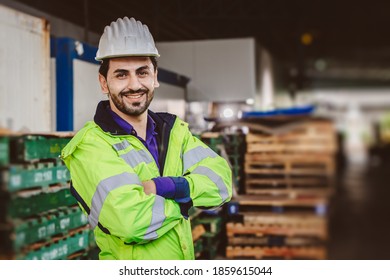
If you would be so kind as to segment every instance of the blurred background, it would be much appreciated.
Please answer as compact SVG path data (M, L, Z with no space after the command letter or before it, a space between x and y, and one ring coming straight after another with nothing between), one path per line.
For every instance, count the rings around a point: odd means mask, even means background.
M94 59L100 37L105 26L119 17L133 17L148 25L161 55L159 59L159 79L161 83L151 109L175 113L189 123L192 132L229 161L232 167L235 194L231 202L218 211L193 211L193 236L197 259L279 258L284 259L390 259L389 187L390 145L390 1L310 0L206 0L189 1L171 0L130 1L86 0L51 1L45 0L0 0L0 187L0 259L92 259L97 257L97 250L86 220L68 191L69 173L58 157L60 150L85 122L92 119L97 103L106 97L101 94L97 78L98 64Z

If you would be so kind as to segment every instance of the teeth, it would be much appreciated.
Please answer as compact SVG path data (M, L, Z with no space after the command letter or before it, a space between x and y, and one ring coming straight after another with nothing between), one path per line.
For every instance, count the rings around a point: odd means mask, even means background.
M133 99L135 99L139 98L143 95L141 94L137 95L124 95L128 98Z

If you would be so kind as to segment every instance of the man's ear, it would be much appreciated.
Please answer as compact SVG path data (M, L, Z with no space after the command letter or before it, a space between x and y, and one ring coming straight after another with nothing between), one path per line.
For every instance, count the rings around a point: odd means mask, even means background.
M102 92L105 94L108 94L109 92L106 78L102 75L99 72L99 80Z
M157 68L155 72L154 83L154 88L158 88L160 85L158 81L158 72Z

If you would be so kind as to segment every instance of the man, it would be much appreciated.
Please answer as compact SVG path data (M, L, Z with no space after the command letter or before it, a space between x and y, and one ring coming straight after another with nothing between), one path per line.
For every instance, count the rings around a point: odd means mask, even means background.
M89 223L94 232L97 244L100 249L99 259L194 259L193 243L188 211L192 206L206 208L215 208L230 200L232 192L231 171L226 161L199 140L191 135L187 124L174 115L166 113L155 113L147 109L154 96L154 89L158 87L156 59L159 55L147 26L138 21L124 17L106 27L99 43L96 59L102 62L99 71L99 79L102 91L109 96L109 100L99 102L93 122L87 122L63 150L61 155L70 171L72 180L71 191L88 217Z

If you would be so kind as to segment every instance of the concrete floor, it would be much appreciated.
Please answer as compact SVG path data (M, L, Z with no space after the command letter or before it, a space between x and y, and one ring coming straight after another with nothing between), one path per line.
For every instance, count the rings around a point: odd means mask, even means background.
M330 236L328 250L328 259L339 260L347 259L354 260L369 260L390 259L390 164L383 162L378 163L376 160L376 164L354 165L346 166L339 171L336 182L336 192L331 201L329 212L329 232Z

